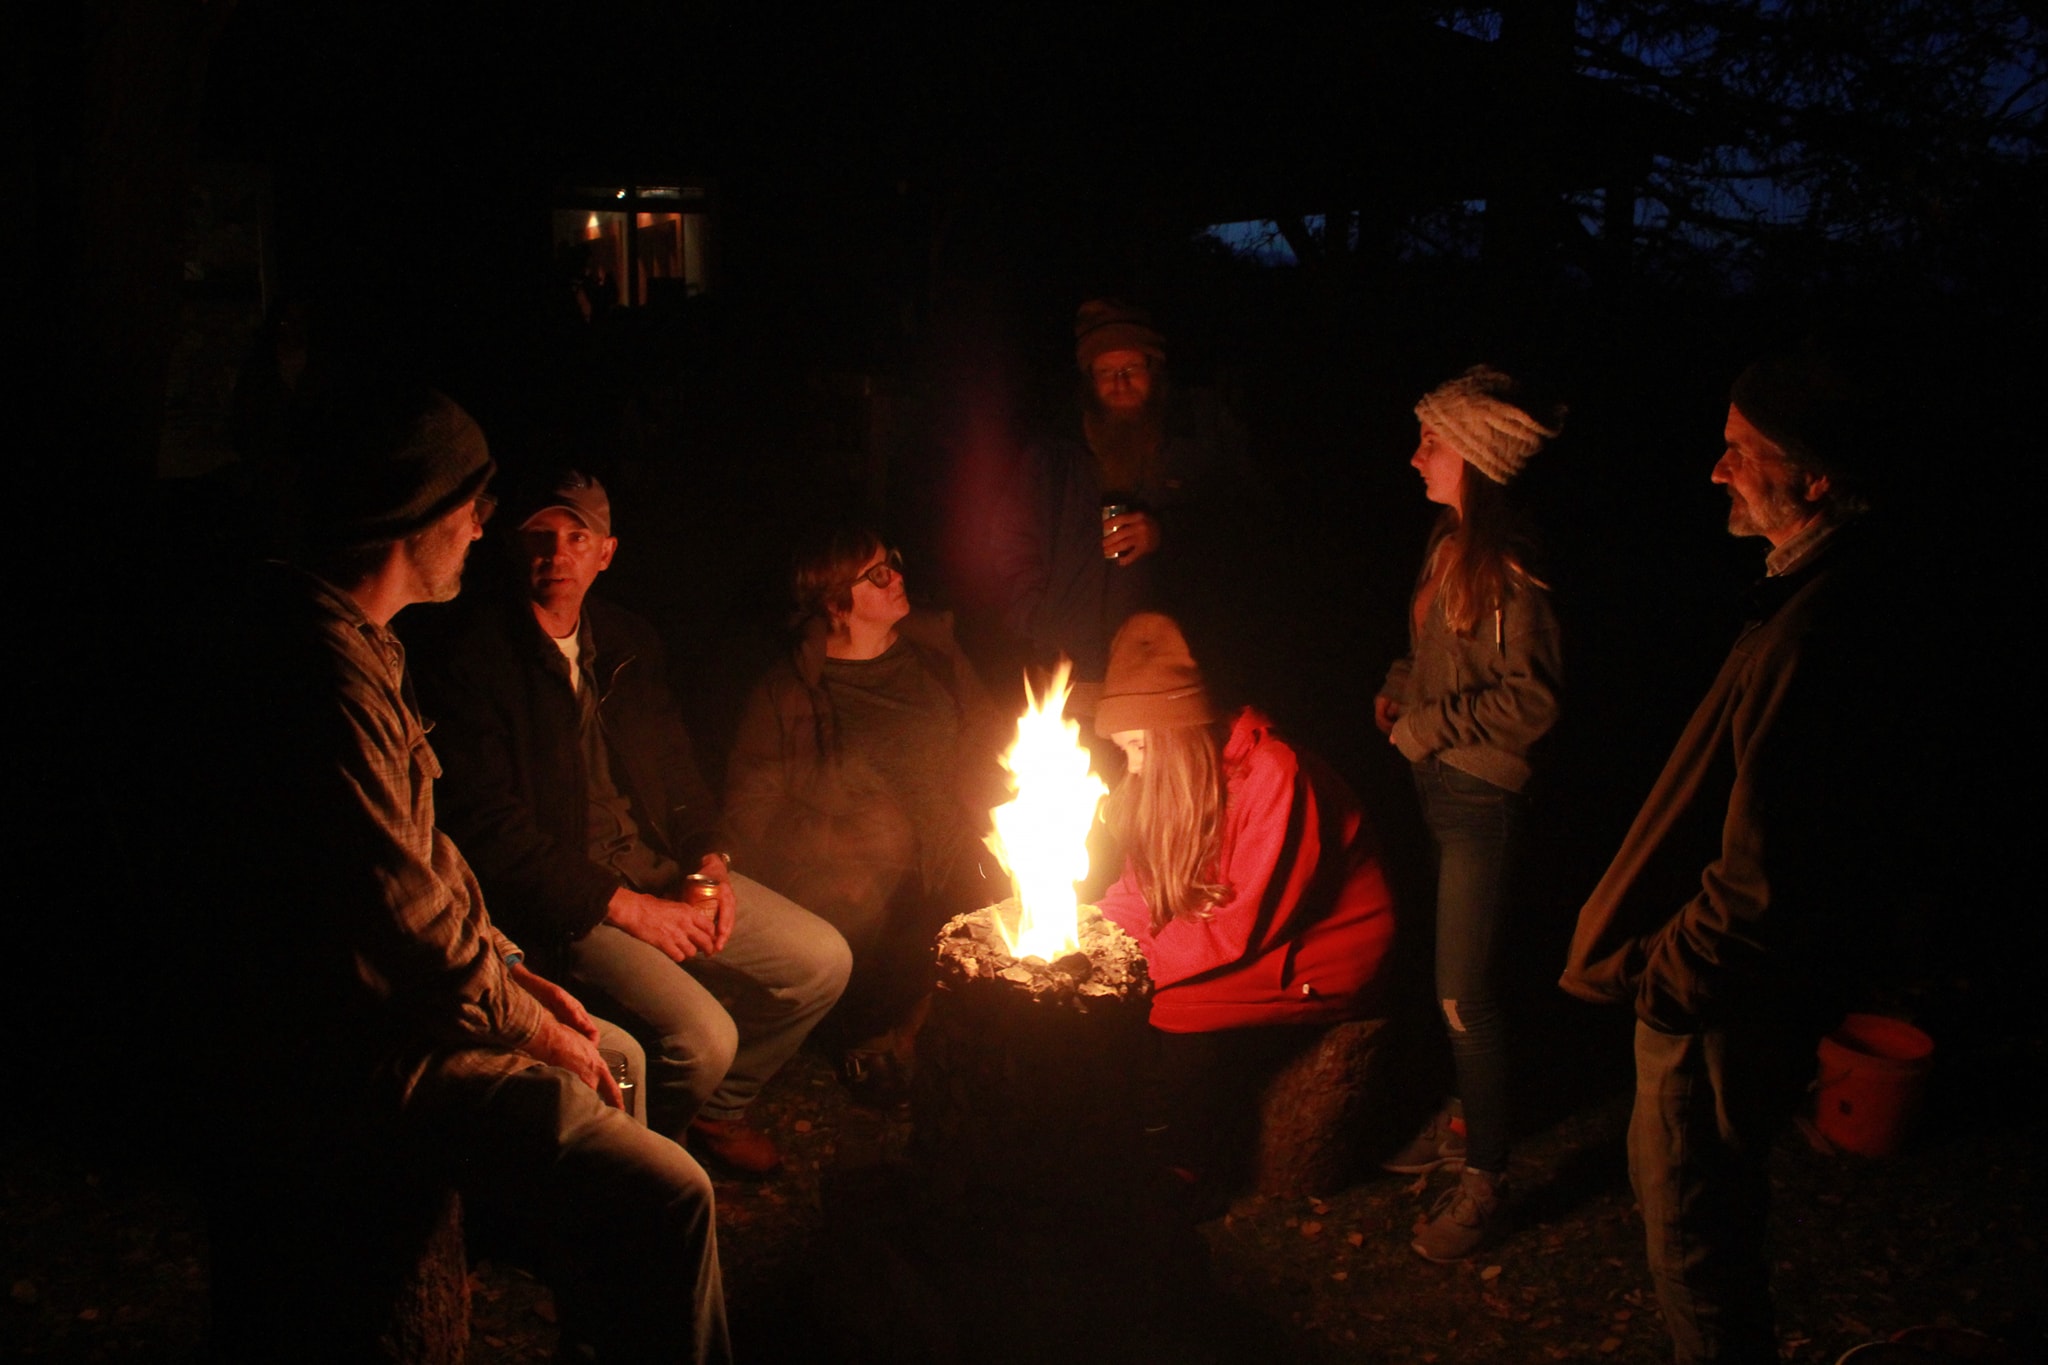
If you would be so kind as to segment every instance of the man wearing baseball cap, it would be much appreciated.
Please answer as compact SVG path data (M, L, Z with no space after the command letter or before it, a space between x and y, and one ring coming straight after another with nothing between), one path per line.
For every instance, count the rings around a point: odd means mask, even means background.
M563 988L537 973L491 915L469 863L435 818L439 763L391 619L414 604L452 599L493 502L484 490L495 468L478 424L441 393L389 381L354 380L315 399L300 425L308 544L300 566L269 565L255 589L243 639L215 641L239 660L220 700L237 781L234 818L221 820L205 933L235 1011L213 1063L223 1074L216 1263L218 1348L235 1360L375 1355L375 1314L358 1312L352 1286L293 1272L314 1246L351 1245L346 1230L381 1216L374 1192L401 1178L445 1182L566 1254L555 1282L566 1345L590 1345L604 1358L729 1360L711 1181L684 1150L631 1117L598 1042L621 1051L630 1077L640 1050L624 1032L599 1023ZM270 1232L295 1228L306 1249Z
M523 579L518 598L492 603L429 660L422 682L446 765L442 814L472 856L487 893L536 959L633 1022L649 1045L648 1121L740 1176L765 1177L781 1166L774 1140L744 1119L753 1099L839 998L851 969L848 945L831 925L731 867L732 835L697 764L657 635L647 621L589 592L618 550L609 495L599 480L571 469L521 506L512 549Z

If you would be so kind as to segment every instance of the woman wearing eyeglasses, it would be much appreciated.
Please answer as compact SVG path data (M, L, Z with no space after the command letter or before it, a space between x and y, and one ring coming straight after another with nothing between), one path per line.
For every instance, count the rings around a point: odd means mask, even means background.
M740 854L762 880L832 922L854 948L854 977L826 1031L844 1046L842 1073L855 1088L887 1098L906 1078L910 1047L928 987L931 937L949 915L1002 899L1008 887L981 842L990 810L1005 798L996 757L1005 727L954 637L951 614L915 610L908 602L900 557L869 529L843 529L804 546L796 558L793 587L800 624L795 646L756 686L745 710L728 767L727 814L741 842Z
M1435 985L1450 1041L1464 1132L1458 1132L1448 1105L1385 1168L1415 1175L1442 1168L1460 1172L1411 1243L1419 1255L1436 1262L1464 1259L1489 1241L1504 1191L1508 1149L1509 1030L1497 977L1532 748L1555 722L1560 662L1558 630L1545 584L1528 569L1528 540L1509 502L1507 485L1559 430L1562 413L1534 416L1509 376L1481 365L1429 392L1416 404L1420 443L1410 461L1423 478L1425 497L1442 506L1411 603L1411 652L1393 665L1374 702L1375 723L1409 762L1437 859Z
M1265 716L1247 707L1232 714L1215 706L1178 625L1168 616L1145 612L1127 620L1112 641L1095 729L1125 751L1127 773L1109 799L1105 815L1126 855L1122 876L1098 901L1102 913L1136 938L1148 961L1158 1056L1146 1118L1166 1164L1188 1181L1218 1191L1241 1161L1259 1083L1333 1023L1378 1014L1384 965L1394 930L1393 902L1370 825L1349 786L1319 759L1288 744Z

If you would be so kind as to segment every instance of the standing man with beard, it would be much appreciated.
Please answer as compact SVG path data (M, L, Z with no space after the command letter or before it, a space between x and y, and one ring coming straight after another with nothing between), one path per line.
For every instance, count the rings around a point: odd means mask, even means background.
M1898 826L1884 806L1898 789L1899 682L1919 660L1902 639L1903 593L1877 584L1875 539L1860 486L1872 463L1870 404L1831 362L1806 356L1759 361L1736 381L1713 481L1728 490L1730 534L1767 540L1766 575L1752 591L1748 622L1579 918L1561 986L1584 1000L1630 1004L1635 1014L1636 1097L1628 1144L1631 1175L1645 1221L1649 1266L1680 1363L1776 1361L1766 1246L1768 1151L1813 1077L1816 1038L1841 1017L1873 946L1882 941L1894 885L1879 847Z
M1106 671L1109 641L1126 618L1142 610L1186 610L1188 572L1225 550L1222 544L1192 545L1203 538L1189 525L1239 445L1234 426L1217 411L1176 393L1168 380L1165 340L1144 311L1112 299L1081 304L1074 325L1082 404L1080 432L1043 438L1026 451L1014 499L995 529L994 560L1004 586L1007 623L1045 665L1062 653L1073 660L1075 684L1069 714L1092 717Z

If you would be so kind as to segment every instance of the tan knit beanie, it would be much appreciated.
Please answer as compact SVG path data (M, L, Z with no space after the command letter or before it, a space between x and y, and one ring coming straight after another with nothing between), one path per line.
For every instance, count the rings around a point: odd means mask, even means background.
M1165 341L1144 310L1114 299L1097 299L1085 302L1078 308L1074 327L1077 365L1084 373L1090 370L1096 358L1111 351L1127 350L1141 352L1156 361L1165 360Z
M1470 464L1496 483L1507 484L1546 442L1560 434L1562 413L1557 419L1559 426L1546 426L1506 397L1514 388L1513 379L1499 371L1480 364L1424 395L1413 408L1419 420L1438 432Z
M1201 725L1217 719L1199 669L1176 622L1162 613L1142 613L1129 617L1113 639L1102 694L1095 716L1095 731L1106 738L1117 732Z

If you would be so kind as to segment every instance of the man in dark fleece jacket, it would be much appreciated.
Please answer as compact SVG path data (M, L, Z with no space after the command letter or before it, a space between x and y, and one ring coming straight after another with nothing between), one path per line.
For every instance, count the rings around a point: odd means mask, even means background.
M1644 1216L1650 1268L1679 1362L1777 1360L1764 1238L1768 1206L1767 1155L1814 1073L1814 1041L1842 1012L1858 947L1879 937L1884 890L1870 829L1890 785L1883 768L1886 709L1905 674L1896 625L1883 622L1897 604L1875 589L1876 537L1854 478L1869 460L1865 401L1827 361L1807 357L1759 362L1736 381L1713 481L1728 490L1730 533L1768 540L1767 575L1752 593L1748 622L1579 918L1562 987L1586 1000L1627 1003L1634 1009L1637 1094L1629 1135L1630 1170Z
M516 526L526 577L524 598L498 604L449 640L423 672L422 691L445 763L442 817L469 854L487 893L530 952L637 1022L649 1044L649 1120L742 1175L767 1175L780 1165L772 1139L743 1122L747 1106L843 992L851 962L846 943L830 925L768 888L730 870L731 837L695 761L653 629L639 617L587 594L616 551L608 495L596 479L571 471L526 509Z

